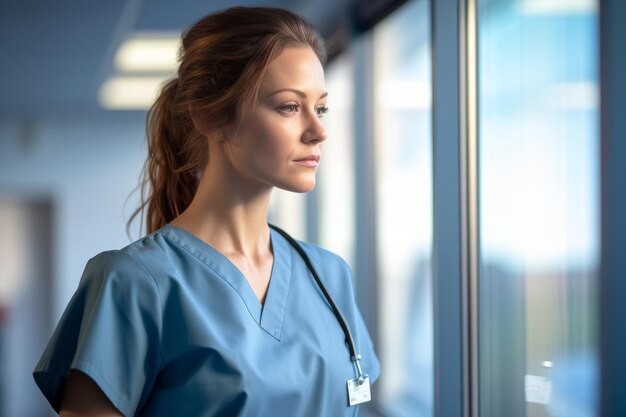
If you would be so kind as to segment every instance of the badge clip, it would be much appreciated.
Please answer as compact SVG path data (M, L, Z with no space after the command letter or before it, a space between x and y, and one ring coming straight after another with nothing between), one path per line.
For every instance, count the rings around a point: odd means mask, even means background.
M371 399L370 380L367 374L364 375L359 361L361 358L360 354L351 358L355 365L357 371L358 377L347 381L349 406L352 406L370 401Z

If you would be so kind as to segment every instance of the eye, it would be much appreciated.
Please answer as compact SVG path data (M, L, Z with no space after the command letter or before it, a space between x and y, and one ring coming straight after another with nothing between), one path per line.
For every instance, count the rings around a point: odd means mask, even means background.
M282 113L288 113L286 114L298 112L300 108L299 104L293 103L286 103L288 104L284 104L277 107L277 110Z
M329 110L327 106L319 106L315 108L316 114L319 118L322 118L328 111Z

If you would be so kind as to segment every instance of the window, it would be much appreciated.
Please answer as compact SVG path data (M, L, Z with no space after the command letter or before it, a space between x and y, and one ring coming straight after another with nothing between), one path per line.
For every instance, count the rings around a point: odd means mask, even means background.
M332 62L326 70L326 77L329 112L323 117L324 124L329 134L329 138L324 144L324 152L317 176L318 181L317 190L319 192L320 244L343 257L354 270L354 263L355 223L354 219L355 207L355 181L353 125L354 121L353 112L353 96L352 75L354 66L348 52Z
M377 251L379 302L379 353L384 369L378 389L380 393L380 404L387 416L431 416L433 401L433 335L431 277L431 257L433 221L431 102L430 15L428 1L409 1L376 26L373 33L374 75L374 137Z
M599 154L597 50L597 18L595 1L480 0L479 5L478 48L479 176L479 341L480 415L485 417L516 416L597 416L597 335L596 300L599 248Z

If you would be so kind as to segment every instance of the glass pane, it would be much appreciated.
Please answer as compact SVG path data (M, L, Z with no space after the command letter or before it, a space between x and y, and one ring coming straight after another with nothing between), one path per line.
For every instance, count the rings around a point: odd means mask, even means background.
M354 227L355 199L354 150L353 130L353 69L352 60L349 54L345 54L331 62L326 70L326 78L329 112L323 117L324 124L329 134L329 138L324 144L324 151L321 164L318 170L316 190L320 193L319 200L320 226L320 241L321 245L342 256L354 270L353 260L355 235Z
M283 190L276 187L272 193L268 215L268 221L273 224L282 228L292 236L297 239L303 240L307 240L306 219L306 199L309 194L301 194Z
M597 415L597 330L596 299L599 253L599 169L597 5L593 0L562 1L526 0L480 0L479 5L479 201L480 213L479 338L480 416L485 417L518 416L539 417L548 416L587 417Z
M433 337L431 275L431 259L433 215L431 113L431 53L430 48L429 1L409 1L378 25L374 31L374 102L376 189L376 219L380 333L379 350L384 371L378 388L385 413L389 416L431 416L433 401Z

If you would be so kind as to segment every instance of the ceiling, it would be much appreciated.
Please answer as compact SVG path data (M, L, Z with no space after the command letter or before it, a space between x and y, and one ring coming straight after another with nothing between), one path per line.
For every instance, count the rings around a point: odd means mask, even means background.
M197 0L53 0L0 0L0 120L42 120L59 118L91 116L111 111L103 110L98 103L97 96L101 84L113 72L112 59L117 48L127 36L136 31L180 31L209 12L236 5L268 5L288 8L309 18L324 35L328 36L337 25L338 16L345 16L351 0L277 0L257 1Z

